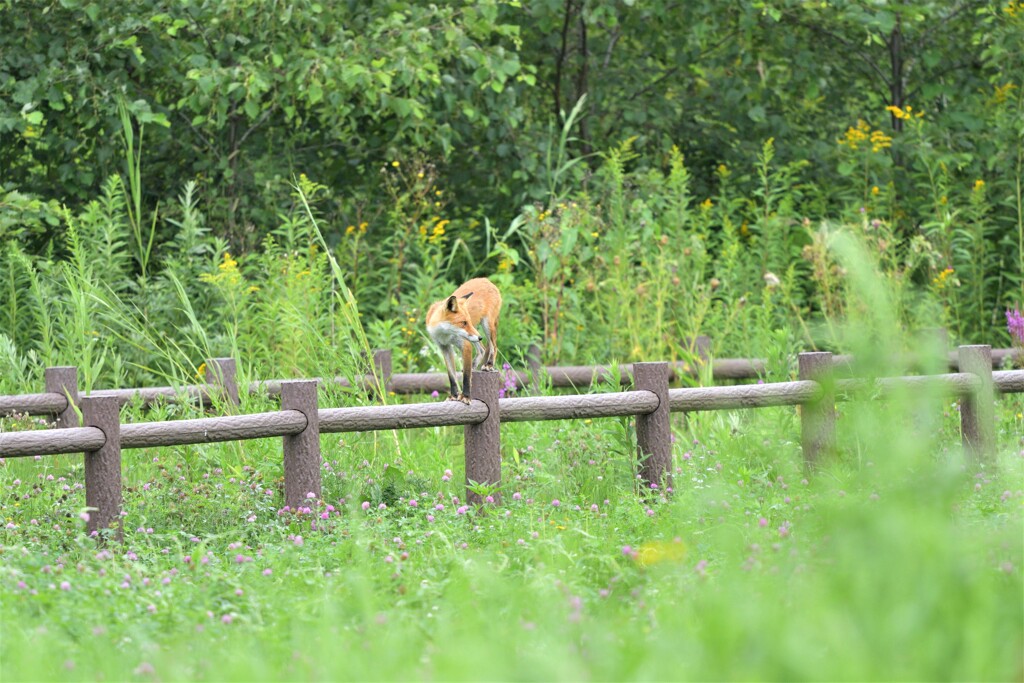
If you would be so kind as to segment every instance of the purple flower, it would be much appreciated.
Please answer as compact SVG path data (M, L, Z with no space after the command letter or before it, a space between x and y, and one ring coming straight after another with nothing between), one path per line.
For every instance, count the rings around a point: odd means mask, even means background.
M1006 311L1007 327L1010 334L1016 344L1024 345L1024 316L1018 308L1012 310L1008 309Z

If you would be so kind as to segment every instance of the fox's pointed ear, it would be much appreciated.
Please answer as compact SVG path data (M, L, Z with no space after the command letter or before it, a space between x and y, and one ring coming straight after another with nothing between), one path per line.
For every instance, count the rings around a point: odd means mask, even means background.
M473 296L474 292L470 292L466 294L465 294L460 298L464 299L467 299Z
M454 313L458 311L457 304L457 300L455 295L451 295L446 302L446 308L449 312Z

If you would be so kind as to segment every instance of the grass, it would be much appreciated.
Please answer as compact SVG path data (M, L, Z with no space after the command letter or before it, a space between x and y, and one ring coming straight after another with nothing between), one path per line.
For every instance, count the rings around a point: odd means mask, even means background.
M617 419L503 425L504 507L492 510L464 509L461 431L452 427L398 433L397 440L373 434L324 435L324 494L307 515L284 513L279 439L125 452L125 544L101 547L84 534L81 457L8 460L0 466L1 491L0 672L4 680L557 679L750 679L1020 679L1024 635L1022 521L1024 458L1024 399L1004 396L997 410L1001 454L990 468L968 465L959 450L958 416L950 400L909 397L887 404L869 401L841 404L840 453L812 475L804 471L799 448L799 420L792 408L674 416L675 491L670 498L637 496L630 421ZM272 408L263 398L247 398L246 412ZM153 419L129 407L123 420Z

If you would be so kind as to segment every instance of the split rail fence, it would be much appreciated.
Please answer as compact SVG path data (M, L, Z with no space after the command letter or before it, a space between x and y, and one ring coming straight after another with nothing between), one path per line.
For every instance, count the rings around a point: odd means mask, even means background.
M1024 371L993 371L993 362L1013 351L962 345L949 360L954 373L874 379L837 379L835 370L849 365L851 359L826 352L800 353L798 381L713 387L669 388L672 375L696 374L696 366L685 363L649 362L618 366L622 382L633 385L630 390L592 394L499 398L500 374L473 372L471 403L452 402L337 408L318 408L318 380L274 380L251 383L249 390L281 395L281 408L277 411L159 422L120 424L119 407L138 396L146 403L162 399L221 400L238 405L239 397L234 359L214 359L207 362L207 384L187 387L93 391L89 396L78 396L76 367L47 368L44 393L0 397L0 416L15 413L56 416L57 429L0 433L0 458L84 452L86 504L92 511L88 523L91 531L117 525L122 502L121 450L277 437L283 438L285 504L293 509L321 493L320 434L463 425L467 498L471 504L484 504L483 496L470 488L472 482L493 487L495 504L501 504L500 424L505 422L635 416L639 475L645 484L672 486L670 413L799 405L801 409L801 443L806 464L812 469L822 456L835 450L835 403L860 390L873 389L879 397L917 387L959 397L963 446L979 462L991 458L995 451L995 393L1024 392ZM392 374L389 351L374 354L375 376L389 392L408 393L447 390L446 374ZM583 386L615 378L611 370L602 366L540 369L533 361L530 373L515 373L522 386L545 375L553 386ZM757 378L764 370L764 361L730 359L712 361L713 378ZM82 426L78 426L76 406L81 410ZM372 376L365 379L367 388L375 384Z

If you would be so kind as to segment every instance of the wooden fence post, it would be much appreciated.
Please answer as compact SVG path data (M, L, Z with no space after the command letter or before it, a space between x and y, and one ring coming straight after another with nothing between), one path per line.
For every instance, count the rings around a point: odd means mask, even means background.
M535 343L531 343L528 348L526 358L531 377L530 382L531 395L540 395L540 375L542 370L541 359L541 347Z
M225 399L229 405L236 406L240 405L239 391L237 381L237 366L234 358L215 358L205 360L205 379L208 384L219 389L221 398Z
M835 388L833 378L833 358L831 352L810 352L798 354L799 380L814 380L822 386L821 398L801 405L801 436L802 448L806 464L813 469L818 463L822 455L836 451L835 419Z
M119 403L116 397L87 397L81 399L83 426L99 428L107 439L101 448L84 454L86 505L90 508L87 526L90 532L106 529L115 524L117 540L123 540L123 531L120 518L122 504L121 451L120 440Z
M637 452L640 459L640 476L645 489L650 490L653 485L672 488L672 471L670 410L668 394L669 386L669 365L665 362L641 362L633 364L634 389L650 391L656 395L660 402L657 409L651 413L636 415Z
M45 392L50 393L57 393L70 398L67 407L56 415L56 426L59 428L78 427L78 417L74 408L80 403L77 380L77 368L73 366L58 366L46 368L44 372L45 382Z
M991 347L987 345L967 345L958 347L958 364L961 373L969 373L977 375L981 381L979 389L961 398L960 405L962 436L963 447L978 462L991 462L996 450L995 435L994 392L993 384Z
M471 385L471 399L481 401L488 407L488 418L477 424L467 424L464 428L465 456L465 470L467 486L466 498L470 504L481 505L486 502L483 496L470 490L470 483L500 486L501 478L499 395L501 376L496 372L473 371ZM496 505L501 503L501 492L496 489L492 495Z
M386 399L386 394L392 390L392 385L391 381L392 375L392 352L388 349L378 349L373 352L372 361L376 375L380 383Z
M283 454L285 485L285 503L293 511L306 503L309 493L313 493L316 500L321 497L321 460L317 388L318 382L314 380L297 380L281 382L281 410L297 410L304 414L307 420L306 428L300 433L283 436Z

